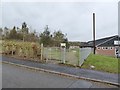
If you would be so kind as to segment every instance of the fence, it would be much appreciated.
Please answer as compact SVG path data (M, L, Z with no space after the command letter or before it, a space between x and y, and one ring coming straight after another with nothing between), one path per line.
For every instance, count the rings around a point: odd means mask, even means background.
M81 66L86 58L87 58L92 51L92 48L80 48L80 57L79 66Z
M59 47L45 47L43 51L43 56L45 57L47 62L52 61L50 60L55 60L52 62L58 61L59 64L60 62L63 63L75 66L81 66L84 62L84 61L89 55L92 51L92 48L81 48L67 49Z
M79 64L80 55L79 57L80 49L79 48L75 48L73 49L69 49L66 51L66 55L65 60L66 58L66 64L69 64L74 66L78 66Z
M47 63L48 60L55 60L53 61L57 60L55 61L61 61L61 51L60 47L44 47L42 53L43 51L43 55L45 58Z
M43 51L43 55L46 59L46 63L47 62L51 60L53 60L55 61L53 62L58 61L58 63L64 63L74 65L78 65L79 57L79 48L71 49L67 49L59 47L44 47Z
M29 42L23 42L25 43L21 42L22 43L16 42L5 42L3 43L2 44L2 49L5 54L9 55L9 54L13 56L22 57L22 58L31 59L31 57L33 61L43 61L57 63L63 63L76 66L81 66L86 58L87 58L92 51L92 49L90 48L74 48L68 49L60 47L43 47L43 45L36 44L37 48L36 49L32 47L34 46Z

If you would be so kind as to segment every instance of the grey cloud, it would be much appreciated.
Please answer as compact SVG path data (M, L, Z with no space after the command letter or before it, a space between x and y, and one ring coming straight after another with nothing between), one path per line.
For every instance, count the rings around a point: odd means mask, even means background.
M96 37L98 38L107 36L117 34L117 18L118 20L117 11L117 3L88 3L81 3L51 3L53 2L47 3L39 3L35 2L37 3L4 3L3 6L2 11L3 9L3 27L6 26L11 27L15 25L18 26L20 26L23 21L26 21L29 26L37 30L37 32L42 32L45 25L49 25L52 32L55 30L61 29L63 33L67 33L69 40L76 41L84 41L91 40L92 38L92 13L95 12L96 14Z

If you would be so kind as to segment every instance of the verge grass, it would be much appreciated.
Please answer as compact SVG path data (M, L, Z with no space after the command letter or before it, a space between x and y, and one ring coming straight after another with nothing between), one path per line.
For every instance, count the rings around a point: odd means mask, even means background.
M89 56L85 61L81 68L91 69L90 68L91 65L95 66L94 70L97 70L105 72L114 73L120 73L120 71L117 71L120 70L120 69L117 68L119 68L118 65L119 63L120 65L120 63L119 59L112 57L105 56L99 55L90 54Z

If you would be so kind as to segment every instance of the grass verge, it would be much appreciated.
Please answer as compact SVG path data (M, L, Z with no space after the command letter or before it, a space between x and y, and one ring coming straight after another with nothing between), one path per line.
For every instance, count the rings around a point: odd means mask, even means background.
M120 71L117 71L120 70L118 66L120 63L119 59L111 57L99 55L90 54L89 56L85 61L81 68L91 69L90 68L91 65L95 66L94 70L99 70L100 71L112 73L117 73L115 74L120 73Z

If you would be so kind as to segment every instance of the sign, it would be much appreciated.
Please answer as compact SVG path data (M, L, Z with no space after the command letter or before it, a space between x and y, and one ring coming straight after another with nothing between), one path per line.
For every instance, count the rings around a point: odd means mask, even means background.
M61 43L61 47L66 47L66 43Z
M114 45L120 45L120 41L114 41Z

